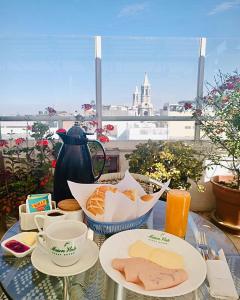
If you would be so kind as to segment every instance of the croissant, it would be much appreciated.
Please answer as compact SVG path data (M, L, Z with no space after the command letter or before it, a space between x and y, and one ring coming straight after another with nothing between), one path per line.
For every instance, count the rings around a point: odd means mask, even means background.
M149 201L153 199L153 196L148 194L141 196L141 200L145 201Z
M117 188L110 186L100 186L99 188L98 186L88 199L86 205L86 209L92 213L92 214L97 215L97 214L102 215L104 212L105 192L110 191L114 193L117 191Z
M126 190L121 193L125 194L130 200L135 201L137 199L138 195L136 190L130 189L128 190Z

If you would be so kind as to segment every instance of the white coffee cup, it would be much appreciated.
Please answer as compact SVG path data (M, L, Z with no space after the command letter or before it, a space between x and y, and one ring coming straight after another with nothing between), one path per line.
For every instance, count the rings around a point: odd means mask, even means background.
M83 253L85 249L88 228L85 224L79 221L71 220L65 220L52 223L48 225L45 231L39 232L37 237L39 242L48 252L50 256L52 261L56 264L60 266L68 266L72 265L78 261Z
M42 227L44 231L45 231L48 225L54 222L66 219L66 215L64 212L57 210L52 210L43 215L38 215L34 216L34 221L36 225L39 232L42 231Z

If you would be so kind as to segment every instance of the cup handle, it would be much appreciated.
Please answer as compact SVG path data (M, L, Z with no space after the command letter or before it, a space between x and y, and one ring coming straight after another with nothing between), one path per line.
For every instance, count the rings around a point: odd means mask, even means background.
M42 247L46 250L47 250L46 241L46 235L44 231L42 231L38 233L37 236L37 240Z
M34 217L34 221L36 225L39 232L42 232L43 231L40 226L38 222L38 219L42 219L43 220L43 224L44 222L45 216L43 215L35 215Z

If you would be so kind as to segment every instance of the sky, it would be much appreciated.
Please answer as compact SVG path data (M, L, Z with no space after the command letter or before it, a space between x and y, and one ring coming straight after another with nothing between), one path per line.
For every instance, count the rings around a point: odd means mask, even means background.
M66 110L71 112L80 108L82 103L88 103L95 98L94 47L94 36L102 35L102 87L104 104L122 104L131 105L133 92L136 85L140 88L144 78L144 73L147 72L151 84L152 100L155 108L159 108L166 102L175 103L182 100L193 100L196 94L196 88L199 46L199 37L207 37L207 46L205 72L205 80L212 81L219 69L225 72L231 72L240 66L240 0L145 0L141 1L111 0L0 0L0 88L1 114L24 114L36 113L49 105L58 110Z

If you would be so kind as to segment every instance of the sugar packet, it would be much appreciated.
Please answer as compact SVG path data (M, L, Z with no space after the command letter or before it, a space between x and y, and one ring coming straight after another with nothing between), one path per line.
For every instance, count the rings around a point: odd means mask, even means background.
M45 194L34 194L28 195L26 202L26 210L28 213L32 213L40 211L47 211L52 209L51 194L49 193Z

